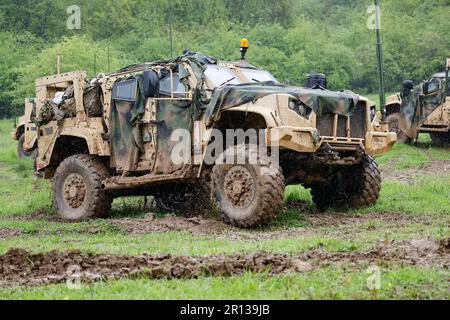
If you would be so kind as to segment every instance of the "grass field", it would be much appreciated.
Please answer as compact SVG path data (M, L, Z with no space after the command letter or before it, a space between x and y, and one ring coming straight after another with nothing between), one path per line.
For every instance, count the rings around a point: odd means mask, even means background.
M155 210L150 201L146 205L143 198L115 199L112 218L76 223L66 223L56 219L52 207L49 181L40 180L33 175L31 160L17 160L15 143L10 137L12 121L0 120L0 256L6 253L12 248L21 248L33 253L46 253L52 250L65 251L75 249L88 253L105 253L131 255L154 254L170 254L174 256L244 255L262 251L272 254L281 253L289 256L311 252L322 257L330 254L314 268L297 272L274 274L269 270L261 272L245 272L227 277L202 274L192 279L153 279L144 275L82 284L78 290L69 289L65 283L35 286L4 286L0 290L0 299L374 299L449 299L448 253L443 259L427 260L427 253L416 247L417 241L442 240L450 237L450 148L446 146L434 146L427 135L422 135L417 146L396 145L393 151L378 158L384 178L381 198L375 206L355 211L318 213L313 207L309 191L299 186L289 186L286 191L286 206L271 226L256 230L238 230L225 225L212 215L195 221L182 217L165 216ZM394 252L406 250L407 254L401 258L379 260L346 258L341 261L331 259L331 255L352 257L369 252L379 243L392 243ZM380 267L381 287L375 290L367 289L368 267L375 263ZM171 224L174 220L180 227L174 228ZM145 229L148 223L152 228Z

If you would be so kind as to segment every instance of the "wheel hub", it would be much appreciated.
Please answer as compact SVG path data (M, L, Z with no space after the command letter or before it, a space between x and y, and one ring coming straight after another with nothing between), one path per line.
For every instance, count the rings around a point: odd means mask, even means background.
M73 173L66 177L63 189L64 199L67 205L72 208L76 209L82 206L84 202L86 194L86 186L84 180L82 176L78 174Z
M241 166L237 166L228 171L225 177L224 190L226 195L230 201L235 207L240 208L245 208L250 206L254 198L255 194L255 183L251 174L247 168Z

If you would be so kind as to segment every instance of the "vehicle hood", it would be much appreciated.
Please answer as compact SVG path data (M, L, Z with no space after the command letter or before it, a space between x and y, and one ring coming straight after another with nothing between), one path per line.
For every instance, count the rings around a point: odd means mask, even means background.
M247 103L254 102L266 96L274 94L287 94L309 107L318 115L322 115L328 113L334 113L344 116L348 116L352 115L359 100L359 95L349 91L336 92L323 89L312 89L280 85L274 82L263 82L259 83L234 85L228 85L214 90L211 100L206 107L206 123L208 127L217 120L221 111Z

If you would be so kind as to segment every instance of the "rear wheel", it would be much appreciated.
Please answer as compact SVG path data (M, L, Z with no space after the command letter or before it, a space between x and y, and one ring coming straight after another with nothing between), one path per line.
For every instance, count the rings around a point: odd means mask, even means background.
M312 186L311 191L313 201L319 210L325 210L330 208L341 209L360 208L369 206L375 204L379 198L381 187L381 175L376 162L371 156L363 156L361 163L353 167L349 170L341 170L336 172L332 175L327 183L320 185Z
M212 199L214 204L226 222L232 225L243 228L250 228L260 226L265 224L275 217L284 204L284 178L280 168L270 168L270 158L258 155L258 147L254 145L240 145L226 150L224 154L225 158L234 157L233 164L217 164L213 167L212 178ZM238 164L236 155L245 155L245 164ZM254 159L257 161L248 161Z
M386 119L387 124L388 122L389 131L391 132L395 132L397 135L397 140L398 142L407 144L411 143L412 139L408 137L404 131L400 128L400 120L401 118L399 113L389 115Z
M103 190L101 186L103 180L109 176L107 168L98 158L86 155L74 155L64 160L59 166L53 179L53 195L54 205L59 216L66 220L76 221L96 217L106 216L110 211L113 198Z

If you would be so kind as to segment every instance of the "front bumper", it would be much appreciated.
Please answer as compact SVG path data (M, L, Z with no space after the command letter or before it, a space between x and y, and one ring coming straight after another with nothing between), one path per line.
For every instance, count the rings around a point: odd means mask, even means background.
M365 139L346 138L321 136L315 128L299 128L286 126L284 127L278 127L267 130L266 137L266 142L268 146L275 147L283 147L297 152L314 153L318 151L324 143L329 145L331 149L338 151L350 151L362 148L367 154L376 155L390 151L397 140L396 134L391 132L386 132L370 131L366 133Z

